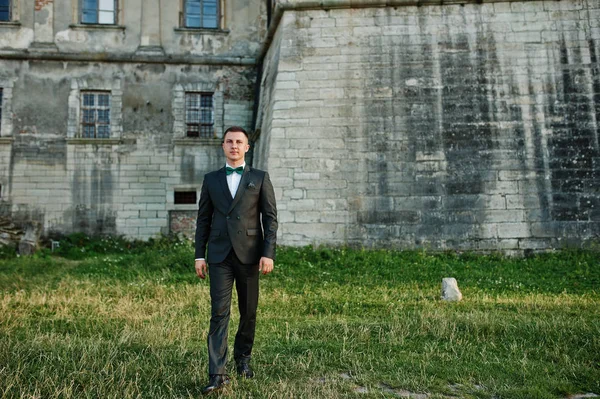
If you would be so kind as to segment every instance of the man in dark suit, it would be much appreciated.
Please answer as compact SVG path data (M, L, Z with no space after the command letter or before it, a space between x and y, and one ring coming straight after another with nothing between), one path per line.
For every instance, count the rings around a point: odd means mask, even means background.
M232 287L235 280L239 305L240 321L234 344L234 356L238 374L245 378L252 378L254 374L249 364L254 338L259 287L259 273L268 274L273 270L277 228L277 215L274 191L267 172L252 168L245 164L245 155L249 149L248 136L244 129L234 126L225 131L222 145L226 158L226 166L218 170L205 175L200 196L195 242L195 267L197 275L204 280L207 274L207 262L210 275L211 317L208 337L209 369L210 382L202 392L207 394L221 388L230 382L226 372L228 326L230 314Z

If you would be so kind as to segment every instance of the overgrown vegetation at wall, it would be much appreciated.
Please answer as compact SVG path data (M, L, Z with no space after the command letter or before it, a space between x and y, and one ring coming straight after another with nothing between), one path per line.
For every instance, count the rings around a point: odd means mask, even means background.
M283 398L394 397L405 394L427 394L431 398L561 398L573 393L600 393L600 259L595 252L567 251L517 258L488 255L300 247L279 249L274 274L261 278L261 295L254 360L257 378L249 381L235 379L223 397ZM209 315L209 291L207 283L194 275L192 244L168 236L148 242L131 242L117 238L93 239L75 234L62 240L58 252L43 251L32 257L17 257L7 254L0 261L0 392L3 397L111 397L128 398L197 397L206 379L206 333ZM442 277L456 277L465 298L461 303L447 303L439 300Z

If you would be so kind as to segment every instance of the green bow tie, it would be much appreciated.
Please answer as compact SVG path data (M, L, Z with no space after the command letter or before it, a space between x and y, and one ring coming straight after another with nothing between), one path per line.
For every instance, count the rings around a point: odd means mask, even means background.
M226 175L228 175L228 176L235 172L241 175L243 174L244 167L242 166L236 168L232 168L227 166L226 169Z

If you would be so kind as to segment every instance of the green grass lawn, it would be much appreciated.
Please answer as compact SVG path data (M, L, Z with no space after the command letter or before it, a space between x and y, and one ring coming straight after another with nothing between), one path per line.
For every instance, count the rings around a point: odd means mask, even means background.
M592 252L560 252L519 259L488 256L340 249L280 248L274 273L261 279L261 295L253 364L258 377L244 382L234 377L232 386L218 396L238 398L386 398L423 394L431 398L564 398L577 393L600 393L600 255ZM2 398L197 398L207 379L206 336L210 311L208 283L194 276L192 246L173 240L160 240L145 245L120 241L81 241L64 241L59 256L44 253L28 258L5 256L0 261L0 392ZM442 277L456 277L465 299L458 304L439 300ZM230 342L238 322L234 315Z

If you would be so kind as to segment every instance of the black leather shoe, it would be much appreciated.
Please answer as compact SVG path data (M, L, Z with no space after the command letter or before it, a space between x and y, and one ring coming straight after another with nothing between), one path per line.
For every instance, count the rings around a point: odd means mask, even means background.
M226 375L210 375L209 382L207 386L202 390L202 395L207 395L211 393L219 390L230 383L229 377Z
M240 377L245 378L252 378L254 377L254 373L247 362L241 362L237 364L237 372Z

